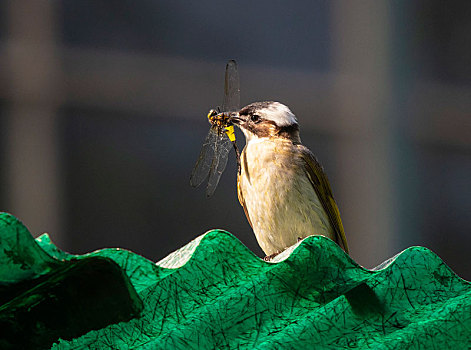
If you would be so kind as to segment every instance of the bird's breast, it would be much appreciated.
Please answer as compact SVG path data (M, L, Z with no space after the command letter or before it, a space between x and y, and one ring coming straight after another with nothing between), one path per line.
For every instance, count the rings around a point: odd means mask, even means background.
M242 156L242 164L240 184L249 211L254 213L257 217L262 217L266 218L276 214L280 206L285 206L289 204L289 197L296 197L292 190L299 192L301 187L308 184L308 180L305 176L303 170L298 163L297 154L293 152L289 144L266 141L262 142L249 143L244 150Z
M327 216L305 172L301 158L294 145L290 142L267 141L251 142L247 145L242 153L241 163L241 174L239 178L239 185L257 240L267 255L283 249L297 242L297 237L305 237L312 234L323 234L328 235L329 227Z

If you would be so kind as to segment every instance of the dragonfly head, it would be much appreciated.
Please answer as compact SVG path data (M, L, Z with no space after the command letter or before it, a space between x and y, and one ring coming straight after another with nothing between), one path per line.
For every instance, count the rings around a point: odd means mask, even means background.
M214 119L217 115L218 113L219 112L214 109L212 109L208 112L207 117L208 119L211 124L212 124Z
M222 112L220 112L218 107L218 110L211 109L208 113L207 117L211 125L215 125L219 127L220 128L229 126L231 124L230 120L231 116L236 113Z

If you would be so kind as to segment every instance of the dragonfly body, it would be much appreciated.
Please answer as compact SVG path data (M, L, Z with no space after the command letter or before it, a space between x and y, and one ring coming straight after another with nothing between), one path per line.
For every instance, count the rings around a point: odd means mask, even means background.
M208 114L208 119L212 126L216 126L218 129L218 133L225 132L227 135L230 141L233 142L236 140L235 135L234 126L229 124L229 120L231 117L231 115L227 113L221 113L213 109L211 109Z

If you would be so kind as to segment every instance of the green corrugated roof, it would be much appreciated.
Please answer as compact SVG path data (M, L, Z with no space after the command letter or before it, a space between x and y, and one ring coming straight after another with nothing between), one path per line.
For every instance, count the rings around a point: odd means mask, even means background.
M119 305L127 305L128 317L121 313L109 321L114 323L97 330L79 329L84 334L55 342L52 349L246 349L367 348L382 349L465 348L471 345L471 284L455 275L441 259L428 249L421 247L410 247L373 270L363 269L329 239L322 237L308 237L277 258L276 262L266 262L257 257L230 233L220 230L209 231L156 264L134 253L120 249L106 249L81 256L70 255L57 249L45 234L35 241L21 223L3 213L0 217L1 246L10 253L0 254L0 275L4 292L25 281L43 280L42 291L46 293L51 276L66 276L63 265L100 258L120 267L125 273L114 281L121 289ZM106 307L98 312L92 303L105 304L117 297L113 291L116 287L111 287L103 300L102 286L95 293L102 299L92 300L94 292L88 292L82 310L106 314ZM0 309L0 327L6 315L12 315L11 300L6 299ZM33 294L23 290L23 294L16 296L16 304ZM62 285L57 283L48 296L53 296ZM82 295L78 292L72 300L78 303ZM117 307L115 302L110 310Z

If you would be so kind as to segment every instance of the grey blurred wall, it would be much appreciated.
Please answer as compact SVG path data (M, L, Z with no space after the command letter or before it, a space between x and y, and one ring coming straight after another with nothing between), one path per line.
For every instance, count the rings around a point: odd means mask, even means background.
M411 245L423 245L437 252L460 276L471 279L471 265L469 261L471 192L471 88L470 7L466 1L302 1L294 2L206 1L192 2L138 1L59 1L28 0L1 2L0 28L0 210L11 212L23 220L35 236L47 231L61 248L78 254L104 247L125 247L156 261L211 228L223 228L233 233L256 254L262 255L237 200L235 163L232 157L213 198L206 200L203 189L193 190L187 182L208 127L206 111L222 102L224 67L227 59L237 59L240 68L242 104L260 100L278 100L290 106L300 121L302 141L316 154L328 173L340 209L353 259L370 268ZM243 136L239 134L239 146L243 146Z

